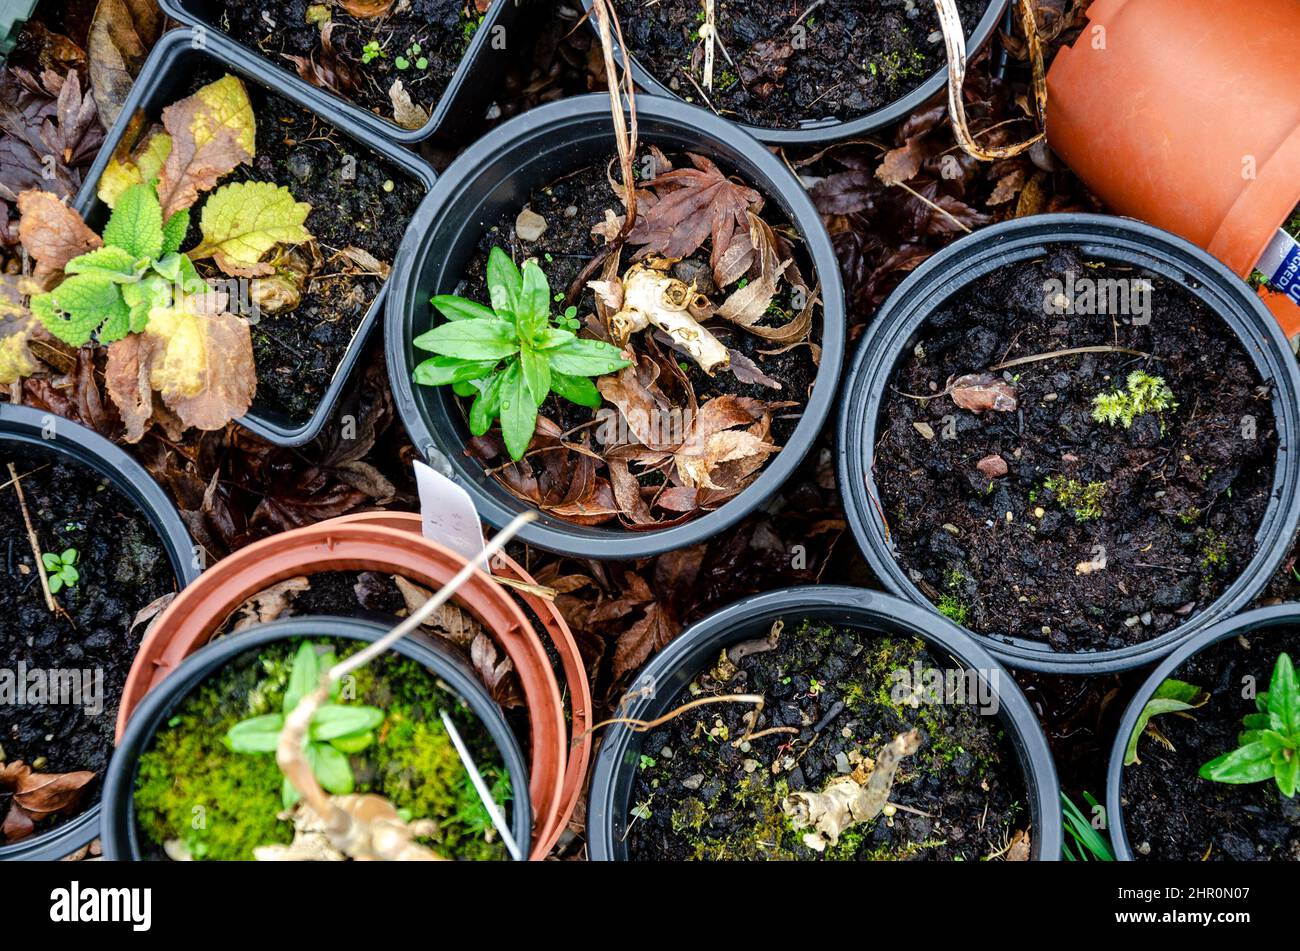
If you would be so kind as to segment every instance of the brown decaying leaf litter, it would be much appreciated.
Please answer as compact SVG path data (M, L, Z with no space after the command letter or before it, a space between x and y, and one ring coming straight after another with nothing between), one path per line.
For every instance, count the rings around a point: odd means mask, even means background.
M538 582L557 590L555 602L576 635L601 713L607 715L636 671L691 621L746 595L794 584L874 582L849 539L835 486L831 439L825 435L770 506L703 544L656 557L624 562L595 562L516 547L513 553ZM831 234L846 286L851 332L855 337L898 283L927 258L965 232L1013 217L1046 212L1100 210L1084 188L1044 147L989 164L978 163L956 146L942 101L935 101L871 141L841 143L814 153L785 152L784 157L803 178ZM275 532L372 507L412 510L418 505L409 472L416 453L395 421L378 344L337 412L357 420L356 439L343 439L334 425L313 443L293 451L274 447L236 426L174 438L154 428L129 449L168 491L209 561ZM8 286L34 265L18 252L17 195L37 184L42 154L55 154L54 178L40 184L62 199L73 195L104 134L88 93L86 38L63 36L41 24L39 14L0 73L0 259ZM1106 741L1128 685L1113 677L1070 680L1019 674L1053 741L1070 737L1057 751L1065 788L1096 788L1102 781ZM600 49L571 16L550 18L495 92L500 118L567 95L605 88ZM36 342L47 371L5 388L7 398L74 420L114 439L123 435L122 418L104 393L103 369L93 352ZM989 147L1014 143L1032 132L1032 93L1024 80L997 81L982 55L969 68L963 101L973 137ZM1038 0L1036 14L1047 57L1077 36L1085 4L1067 0ZM1297 597L1297 583L1280 574L1268 592L1274 598ZM637 361L637 381L671 359L650 354ZM1016 64L1027 60L1019 35L1002 38ZM90 23L90 4L72 2L68 22ZM580 454L569 483L591 479ZM0 314L1 340L17 319L7 307ZM611 488L601 502L612 518L619 510ZM544 426L538 437L558 444L563 433ZM718 431L748 433L754 422ZM573 823L580 832L584 812L581 804ZM580 856L580 835L566 850ZM746 412L732 405L722 419Z

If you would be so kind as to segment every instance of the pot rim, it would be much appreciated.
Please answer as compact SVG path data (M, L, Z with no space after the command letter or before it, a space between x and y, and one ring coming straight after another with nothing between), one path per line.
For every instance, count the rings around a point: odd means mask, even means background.
M480 229L479 222L459 220L444 227L442 218L468 183L482 176L494 157L536 139L587 133L609 119L609 96L589 93L544 105L511 119L468 147L440 176L407 232L393 269L385 322L385 343L389 378L400 417L418 451L434 467L467 489L482 519L500 529L525 507L541 516L518 533L521 541L549 551L597 559L630 559L659 554L707 540L746 517L781 487L812 447L834 404L845 344L845 310L843 288L832 243L810 197L796 176L772 153L717 116L675 100L651 97L637 104L643 141L651 141L656 122L682 141L694 135L714 152L729 149L742 157L754 187L779 206L801 234L821 288L821 359L811 394L794 433L748 487L720 507L680 525L646 531L580 526L549 516L530 505L487 490L461 473L483 469L475 460L462 460L464 442L459 432L443 437L418 406L409 357L408 317L417 310L417 274L438 245L446 245L451 228Z
M1128 742L1143 708L1160 684L1191 658L1206 648L1237 635L1282 628L1293 628L1300 625L1300 603L1286 602L1280 604L1248 611L1225 619L1188 639L1154 669L1137 690L1126 709L1113 742L1107 768L1106 805L1107 826L1116 859L1120 861L1134 861L1123 817L1122 788L1125 754Z
M848 120L829 119L805 120L799 127L765 127L734 121L734 125L766 145L787 146L810 146L825 145L835 141L862 136L905 119L947 88L949 73L946 63L907 94L868 113ZM972 59L989 43L1006 14L1010 0L987 0L985 12L967 38L967 59ZM650 95L685 103L683 99L656 78L628 51L632 76L637 87L648 91ZM591 0L582 0L588 23L599 39L598 27L590 14ZM617 36L612 36L615 62L621 66L622 52ZM643 100L638 97L638 109Z
M1257 550L1248 565L1221 596L1188 621L1148 641L1118 649L1058 654L1041 642L970 632L1003 662L1014 668L1062 674L1092 674L1127 670L1157 661L1196 633L1244 607L1261 591L1288 551L1300 523L1300 459L1293 445L1300 430L1300 371L1277 324L1260 301L1227 267L1184 239L1132 219L1090 214L1051 214L1011 220L981 230L945 248L908 276L888 299L864 334L847 375L844 404L836 428L837 470L855 540L876 575L888 589L941 617L935 607L916 587L896 559L873 504L875 437L884 389L895 370L901 349L938 305L979 278L1018 261L1039 257L1047 245L1077 246L1098 257L1136 263L1171 280L1204 301L1234 333L1263 380L1274 384L1272 404L1279 442L1271 497L1256 533Z
M994 672L1000 719L1017 754L1030 806L1033 858L1051 862L1060 858L1062 831L1059 784L1050 748L1034 711L1009 672L965 631L941 615L937 617L910 602L882 592L845 586L812 585L779 589L737 601L690 626L658 654L639 673L625 694L620 716L640 718L656 700L656 685L671 684L694 652L727 645L744 635L736 627L819 610L843 612L839 623L872 630L872 624L889 620L927 643L930 649L951 657L969 669ZM592 861L623 861L613 827L623 811L615 800L614 785L621 770L633 768L635 761L627 761L633 733L626 724L610 726L597 753L589 792L587 834Z
M135 827L132 789L138 770L140 750L154 736L163 722L198 686L239 655L272 642L301 637L357 640L372 643L388 632L384 625L363 619L308 615L264 623L208 644L186 658L158 690L151 691L132 718L109 765L105 780L105 801L110 804L102 824L103 857L108 860L142 860ZM512 780L511 826L520 844L528 840L532 822L524 757L501 712L486 691L456 657L435 641L421 641L404 638L392 646L394 651L425 666L431 676L443 681L466 703L488 731ZM125 815L119 816L113 806L122 801Z
M271 536L237 550L208 569L158 616L143 640L123 691L117 722L119 742L140 702L187 656L210 641L217 627L246 599L280 580L324 570L377 571L402 574L427 587L439 588L465 565L465 560L441 545L405 530L365 524L323 522ZM518 674L528 713L532 749L530 794L536 815L546 817L559 805L568 751L568 738L556 678L541 644L519 606L486 574L477 570L456 594L456 600L471 612L511 660Z
M591 754L591 738L588 732L593 720L593 703L587 674L580 650L566 621L553 602L534 594L521 590L513 593L526 602L547 631L560 658L569 691L568 707L571 717L567 763L559 807L546 827L539 832L536 851L546 856L554 849L583 792ZM338 524L353 522L377 524L422 534L422 519L420 513L388 510L377 510L340 516L329 521ZM532 584L536 583L529 573L502 550L492 559L493 572Z
M118 446L81 424L28 406L0 402L0 441L14 440L65 454L109 480L117 490L134 503L158 537L170 560L178 592L199 576L197 550L176 508L164 491L143 467ZM98 835L100 822L100 801L98 797L82 811L48 830L15 842L0 844L0 860L58 860L87 845ZM52 438L44 438L47 431L52 432Z

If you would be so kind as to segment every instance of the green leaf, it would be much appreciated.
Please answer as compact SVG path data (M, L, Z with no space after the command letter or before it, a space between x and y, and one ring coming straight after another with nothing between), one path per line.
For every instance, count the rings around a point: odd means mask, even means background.
M439 386L484 379L490 375L499 363L495 360L468 361L453 357L437 356L417 364L413 375L415 382L428 386Z
M103 239L106 245L115 246L125 250L137 258L153 259L161 254L164 239L161 207L154 186L150 183L143 183L126 188L118 198L103 232Z
M1280 722L1277 727L1281 732L1293 738L1300 739L1300 689L1297 685L1296 672L1292 661L1287 653L1282 653L1276 662L1268 690L1267 709L1270 715L1278 718Z
M78 557L78 550L73 548L68 548L63 551L59 557L60 561L66 564L74 564Z
M64 268L66 274L94 274L103 276L117 283L126 283L136 280L143 269L141 261L125 249L110 245L106 245L69 260Z
M314 646L311 641L304 641L299 647L293 660L289 682L284 696L282 709L286 714L291 712L303 698L319 685L320 674Z
M178 251L186 236L190 223L190 211L187 207L177 211L167 220L163 227L163 238L161 250L161 254L166 254Z
M342 752L349 755L363 751L373 744L375 740L375 735L373 731L367 731L359 734L354 734L330 740L330 745Z
M347 706L336 704L325 704L318 709L312 720L310 728L310 738L315 741L328 741L370 731L380 725L384 718L384 712L372 706Z
M227 746L234 752L248 754L275 753L284 724L284 717L280 714L267 714L240 721L230 728L226 735Z
M465 398L475 397L479 393L479 389L474 381L459 381L452 384L452 388L456 395Z
M534 350L530 348L523 348L520 354L520 364L524 381L527 387L527 391L535 407L539 407L551 389L552 381L548 355L544 352Z
M80 579L80 575L77 568L69 564L62 567L60 571L60 575L64 583L69 586L77 584Z
M354 790L354 779L346 754L329 745L321 743L310 743L307 748L307 758L317 779L326 790L335 795L346 795Z
M436 295L431 298L430 303L449 320L486 319L494 319L496 315L491 308L471 300L454 295Z
M286 776L282 780L282 787L281 791L282 799L282 804L285 809L291 809L302 797Z
M556 371L573 376L591 377L612 373L630 365L617 347L602 341L575 338L546 351L549 355L551 368Z
M51 552L42 552L42 562L47 571L55 571L60 567L61 562L58 556Z
M1062 849L1065 860L1088 860L1111 861L1115 860L1108 841L1091 823L1082 811L1063 791L1061 794L1065 831L1082 849L1078 855L1067 845ZM1085 791L1084 797L1088 804L1095 808L1098 804L1095 798Z
M311 235L303 225L312 208L309 204L296 201L288 188L268 182L240 182L219 187L204 203L200 218L202 242L188 254L194 261L214 255L219 266L229 273L258 264L266 253L279 244L294 244L311 240Z
M599 408L604 400L592 380L586 377L574 376L552 371L550 381L551 391L575 404L592 408Z
M111 277L98 272L73 275L67 278L48 295L35 295L32 299L32 310L53 335L74 346L81 346L90 341L92 334L102 324L129 322L129 310L118 286Z
M165 307L170 301L172 284L161 276L155 274L151 274L137 282L122 286L122 297L128 308L131 332L141 333L147 326L149 313L154 307Z
M51 594L57 594L63 586L63 579L57 574L48 577L47 581Z
M469 416L469 424L472 435L482 436L489 430L493 421L499 415L503 383L507 371L503 370L496 373L492 376L471 405ZM517 369L517 362L512 361L509 368Z
M1126 748L1124 765L1130 765L1141 762L1136 752L1140 738L1152 717L1166 713L1181 712L1202 706L1208 701L1209 695L1202 689L1194 685L1171 678L1162 683L1142 709Z
M513 363L502 375L504 379L501 388L500 411L502 429L505 445L512 459L518 460L523 457L535 431L537 418L537 405L533 400L519 363Z
M516 311L516 321L521 336L530 341L542 330L549 326L550 314L550 289L546 276L535 260L530 259L524 262L522 270L522 283Z
M1288 798L1294 797L1300 780L1300 753L1293 752L1283 765L1275 767L1274 777L1280 792Z
M518 351L518 340L514 325L507 321L495 318L490 320L450 321L423 333L413 341L415 346L441 355L469 360L498 360L512 355Z
M486 277L491 305L499 316L507 316L512 319L518 314L519 300L523 291L521 273L509 256L500 247L494 247L489 254L486 270Z
M1272 749L1263 740L1246 745L1212 760L1202 766L1199 773L1202 778L1224 783L1245 784L1263 781L1273 776Z

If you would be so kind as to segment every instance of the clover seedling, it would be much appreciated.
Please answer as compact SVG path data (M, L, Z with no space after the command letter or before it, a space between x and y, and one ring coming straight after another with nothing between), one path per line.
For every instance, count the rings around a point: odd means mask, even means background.
M414 346L437 355L415 367L414 381L427 386L451 385L460 397L475 397L469 412L469 427L476 437L486 433L495 419L500 418L506 448L513 459L521 460L535 431L539 406L551 392L576 404L598 409L603 398L590 378L611 373L631 365L618 348L607 342L579 338L573 330L577 310L569 307L561 318L552 317L550 285L540 266L530 258L520 270L501 248L493 248L488 258L486 276L491 307L454 295L435 295L430 301L448 320L414 339Z
M68 548L60 554L49 552L42 553L42 561L47 574L48 585L51 594L58 593L62 588L75 586L79 580L79 572L75 565L79 556L78 550L74 548Z
M383 711L371 706L347 706L337 703L342 682L336 681L331 684L329 702L322 704L312 717L305 753L313 773L323 788L338 796L353 792L354 780L347 755L367 749L374 741L373 730L384 721ZM301 699L319 685L321 672L334 666L335 659L332 653L318 659L313 643L305 641L299 648L292 662L289 683L283 699L282 712L257 716L237 722L226 734L226 745L235 752L249 754L275 753L286 715L293 711ZM287 809L297 802L301 795L286 777L282 785L282 802Z
M1247 784L1274 779L1281 793L1288 798L1294 797L1300 777L1300 689L1292 661L1288 654L1282 653L1276 661L1268 691L1259 693L1256 698L1257 711L1243 718L1244 731L1239 734L1237 749L1213 759L1202 766L1199 772L1202 778L1224 783Z

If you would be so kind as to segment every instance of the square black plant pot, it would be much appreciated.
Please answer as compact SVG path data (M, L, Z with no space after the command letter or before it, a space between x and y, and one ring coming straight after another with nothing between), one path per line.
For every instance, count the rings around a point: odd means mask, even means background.
M426 194L437 177L430 166L407 149L373 134L331 103L318 101L304 84L291 83L259 57L220 35L208 34L198 46L189 30L174 30L164 34L150 54L77 197L75 206L92 228L101 229L109 210L96 194L99 181L124 136L132 132L132 117L138 113L155 122L164 107L188 94L196 74L207 67L228 72L287 101L313 115L342 134L359 151L374 154L406 176ZM370 303L313 411L306 420L255 398L251 410L237 422L276 445L298 446L316 438L331 415L383 310L389 283L386 279Z

